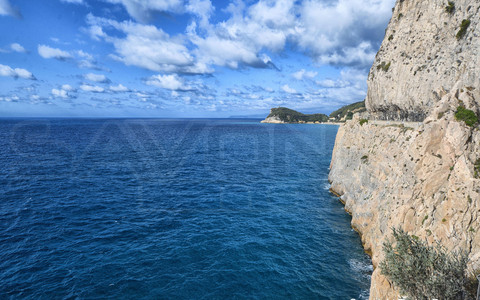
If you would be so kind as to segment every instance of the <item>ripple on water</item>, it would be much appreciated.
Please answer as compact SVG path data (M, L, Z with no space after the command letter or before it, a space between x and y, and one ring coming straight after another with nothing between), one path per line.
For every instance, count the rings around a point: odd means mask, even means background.
M260 124L256 121L208 120L153 120L0 120L0 140L8 141L0 150L0 198L0 298L199 298L282 298L367 299L372 265L362 248L359 237L350 229L350 219L336 198L328 192L328 168L337 127L331 126L305 126Z

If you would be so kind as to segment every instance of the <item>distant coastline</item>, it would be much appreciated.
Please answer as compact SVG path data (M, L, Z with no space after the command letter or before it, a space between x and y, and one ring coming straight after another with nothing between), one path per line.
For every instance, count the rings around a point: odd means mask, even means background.
M284 124L317 124L340 125L346 121L352 119L354 113L361 113L365 111L365 102L361 101L342 107L328 115L320 113L314 114L306 114L284 107L272 108L269 115L265 119L261 121L261 123Z
M261 120L260 123L269 124L298 124L317 125L335 125L339 126L345 123L341 122L271 122L267 120Z

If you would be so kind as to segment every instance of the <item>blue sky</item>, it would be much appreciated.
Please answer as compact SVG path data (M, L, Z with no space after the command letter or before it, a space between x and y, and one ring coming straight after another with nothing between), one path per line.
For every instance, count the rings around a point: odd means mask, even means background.
M233 115L251 115L266 114L271 107L285 106L307 113L319 112L328 113L345 104L363 100L366 94L366 76L381 43L395 0L320 0L296 1L290 0L262 1L159 0L0 0L0 117L19 116L126 117L227 117Z

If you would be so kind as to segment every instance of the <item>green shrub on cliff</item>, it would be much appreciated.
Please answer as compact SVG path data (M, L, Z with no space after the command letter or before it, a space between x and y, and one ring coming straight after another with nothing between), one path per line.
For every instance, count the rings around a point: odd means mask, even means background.
M460 27L460 28L456 35L457 40L459 40L464 37L470 24L471 23L469 19L464 19L461 24Z
M480 176L480 158L478 159L477 159L474 165L474 176L475 178L479 178Z
M385 63L387 62L382 61L384 62L381 62L381 64L377 65L377 70L384 70L382 71L387 72L389 69L391 65L391 62Z
M394 243L390 242L385 242L383 248L385 255L385 259L380 264L381 272L400 289L401 293L412 299L464 299L467 295L467 291L466 287L468 282L466 274L468 256L463 252L458 253L454 252L450 253L444 248L439 245L435 247L429 246L417 237L408 234L401 229L397 229L393 228Z
M474 111L466 109L465 107L461 106L459 106L455 114L455 119L460 121L464 121L468 126L472 127L478 122L478 118Z
M446 12L450 14L452 14L454 12L455 8L455 3L451 1L448 1L448 3L446 7L445 8Z

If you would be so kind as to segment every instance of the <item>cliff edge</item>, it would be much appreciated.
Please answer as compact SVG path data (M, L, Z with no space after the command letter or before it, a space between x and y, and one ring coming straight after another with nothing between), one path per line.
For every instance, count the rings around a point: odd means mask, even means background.
M480 87L479 25L479 16L480 2L473 0L456 0L451 7L447 1L427 0L397 0L391 19L387 28L384 40L377 54L368 78L368 90L366 100L366 106L373 119L391 120L422 121L432 110L436 103L460 81L463 87ZM462 20L467 20L464 26Z
M369 74L366 104L368 122L356 116L339 128L335 144L329 177L333 191L340 194L346 208L352 215L352 225L360 234L366 251L371 254L374 266L369 299L396 299L399 295L397 290L381 273L377 266L383 258L382 243L391 236L391 227L401 227L406 231L432 244L439 242L449 250L466 250L469 256L469 271L480 270L480 133L478 119L480 112L480 30L480 1L456 0L453 6L446 1L428 0L397 0L384 40ZM458 112L462 109L471 111L477 120L466 122Z

